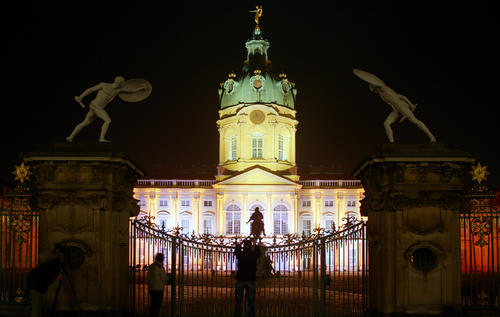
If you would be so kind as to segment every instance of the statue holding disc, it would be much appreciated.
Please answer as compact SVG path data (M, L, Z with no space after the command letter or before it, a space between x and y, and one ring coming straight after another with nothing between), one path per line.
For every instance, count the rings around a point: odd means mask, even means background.
M389 114L384 123L384 127L388 138L391 143L394 143L393 130L392 132L391 125L401 117L400 123L407 119L414 124L428 136L431 142L436 142L436 139L424 123L415 117L413 113L417 105L412 103L408 98L403 95L397 93L386 85L381 79L374 75L365 71L357 69L352 70L356 76L369 83L369 90L378 94L384 102L388 104L392 107L393 111Z
M112 83L100 83L87 89L80 95L73 98L78 102L85 110L86 106L82 101L82 99L95 92L96 94L95 98L90 102L87 114L84 120L76 126L70 135L66 137L66 141L72 142L75 136L84 128L90 124L97 117L103 120L104 122L101 128L99 142L110 142L105 137L111 121L111 119L104 108L110 102L118 95L123 100L129 102L138 102L147 98L151 93L152 87L148 80L140 79L131 79L126 81L122 76L117 76Z

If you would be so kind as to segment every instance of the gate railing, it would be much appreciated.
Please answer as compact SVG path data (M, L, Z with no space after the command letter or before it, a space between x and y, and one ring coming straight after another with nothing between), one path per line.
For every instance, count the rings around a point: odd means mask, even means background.
M28 300L28 294L25 283L27 275L36 265L38 261L38 251L39 213L31 208L31 196L27 188L22 186L17 186L13 191L9 192L4 195L0 195L0 304L26 304Z
M265 255L259 258L257 272L257 293L256 316L362 316L365 310L367 301L368 265L368 249L366 237L366 224L362 222L347 227L343 230L326 235L319 234L298 241L289 239L262 246ZM147 267L152 264L155 253L165 254L164 266L169 274L171 283L164 295L162 311L165 316L232 316L234 312L234 289L237 264L234 255L234 242L241 241L241 237L233 239L204 240L203 236L196 239L172 235L149 224L133 220L130 224L130 295L131 311L139 316L147 315L149 308L149 295L147 289Z
M470 193L466 194L467 204L467 208L461 211L460 216L461 269L462 277L462 303L464 307L469 308L491 309L500 310L500 212L497 206L492 203L495 194L487 190L486 185L477 182L473 187Z

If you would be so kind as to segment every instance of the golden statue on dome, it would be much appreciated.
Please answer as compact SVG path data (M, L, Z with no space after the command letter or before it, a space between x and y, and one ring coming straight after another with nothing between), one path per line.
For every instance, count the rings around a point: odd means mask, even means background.
M248 12L255 13L255 15L254 20L256 24L255 30L256 30L260 31L259 22L259 18L262 17L263 9L262 11L262 6L256 6L256 10L252 10Z

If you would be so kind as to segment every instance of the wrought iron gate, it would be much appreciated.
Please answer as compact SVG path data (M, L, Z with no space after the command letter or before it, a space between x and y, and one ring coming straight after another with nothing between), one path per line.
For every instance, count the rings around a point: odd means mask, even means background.
M259 259L258 267L256 316L360 316L364 314L367 302L368 264L366 232L366 223L361 223L347 225L343 230L326 234L318 230L314 236L300 238L293 235L286 235L279 243L276 239L264 246L266 254ZM232 316L234 312L234 293L236 260L233 254L234 242L241 241L242 237L226 238L206 235L188 237L179 235L179 229L167 233L150 222L132 221L130 229L130 295L131 311L138 316L148 315L149 307L149 295L147 289L147 268L152 263L155 254L160 252L165 254L164 265L170 276L171 283L164 295L162 310L163 316Z
M27 187L19 185L13 190L0 195L0 304L23 304L27 303L26 278L31 269L36 266L38 259L38 225L39 213L31 208L31 196Z
M478 182L472 186L472 190L464 197L467 199L467 208L461 211L460 217L462 292L462 303L465 308L480 309L487 309L500 310L500 211L491 200L495 198L495 194L487 189L484 183Z

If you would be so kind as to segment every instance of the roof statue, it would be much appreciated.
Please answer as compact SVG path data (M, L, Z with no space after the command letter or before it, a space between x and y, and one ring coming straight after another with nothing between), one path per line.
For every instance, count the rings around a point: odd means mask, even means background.
M95 98L91 101L88 107L89 109L84 120L77 125L65 141L72 142L75 136L84 128L90 124L97 117L104 121L101 130L99 142L110 142L104 138L111 122L111 119L104 108L110 102L118 95L123 100L129 102L138 102L144 100L151 94L152 88L151 84L147 80L141 79L131 79L126 81L122 76L117 76L112 84L103 82L87 89L80 95L74 97L75 101L85 109L86 107L82 100L85 97L95 92L96 94Z
M361 79L369 83L369 90L378 94L384 102L388 104L392 107L393 111L389 114L384 123L384 127L388 138L391 143L394 143L393 131L390 126L400 118L400 123L407 119L414 124L428 136L431 142L436 142L436 139L423 122L416 118L413 112L417 105L412 103L408 98L403 95L397 93L385 84L381 79L374 75L365 71L357 69L353 69L354 74Z
M262 6L256 6L256 10L252 10L248 12L255 13L255 15L254 20L256 24L255 30L260 30L259 23L259 18L262 17L263 9L262 11Z

